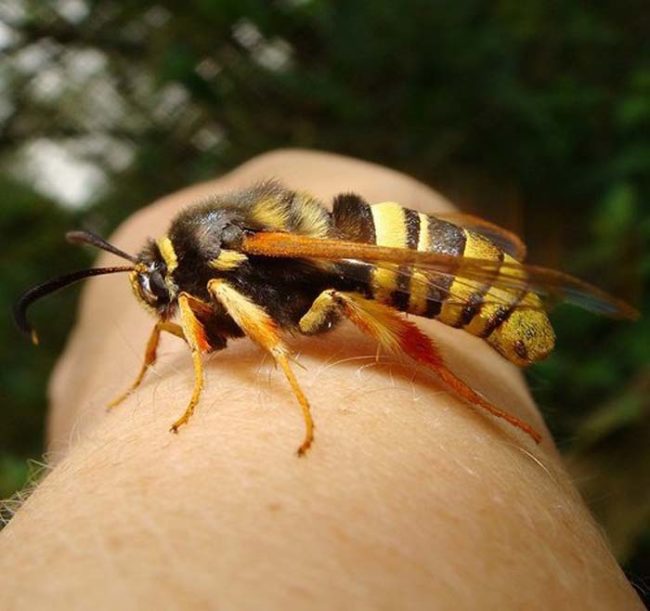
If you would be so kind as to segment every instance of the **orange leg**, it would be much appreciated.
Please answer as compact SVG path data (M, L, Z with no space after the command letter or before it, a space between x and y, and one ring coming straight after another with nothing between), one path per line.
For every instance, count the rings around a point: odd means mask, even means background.
M186 339L180 326L174 323L163 321L158 321L154 327L147 343L144 360L139 373L135 380L127 390L108 404L107 409L112 409L121 403L133 392L138 388L150 367L156 362L157 354L157 349L159 344L161 332L166 331L182 339Z
M182 332L191 349L194 369L194 386L190 401L181 417L176 420L170 428L171 432L177 433L179 428L189 421L199 400L203 387L203 369L201 353L209 351L210 347L203 327L192 310L202 303L196 303L195 299L182 292L178 300Z
M305 434L302 442L297 451L299 456L304 455L311 445L314 437L314 426L309 403L298 383L289 363L289 352L280 336L280 331L276 322L268 315L264 309L239 292L224 280L216 279L208 282L208 288L210 292L223 306L244 333L263 348L268 351L283 371L301 408L305 426Z
M395 353L404 353L417 362L422 364L435 372L443 383L459 397L518 428L527 434L538 444L541 440L541 435L528 424L515 416L493 405L473 390L446 367L441 355L431 339L414 324L404 319L399 312L376 301L367 299L355 293L338 292L334 290L328 290L320 294L309 311L300 322L300 330L306 333L315 328L335 309L340 311L363 332L377 340L381 346Z

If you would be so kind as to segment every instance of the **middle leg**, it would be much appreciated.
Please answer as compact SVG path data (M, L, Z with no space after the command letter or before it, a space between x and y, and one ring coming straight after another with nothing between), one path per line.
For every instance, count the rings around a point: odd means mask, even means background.
M194 372L194 386L190 401L181 417L176 420L170 428L171 432L177 433L179 428L188 422L194 412L195 408L199 401L203 386L203 367L201 353L209 351L211 347L209 343L203 326L193 310L203 307L201 302L185 293L181 293L178 300L182 332L191 350Z
M314 437L314 426L309 403L294 374L289 362L290 354L280 335L280 329L275 321L265 310L224 280L215 279L208 282L208 290L224 307L228 313L243 332L254 341L270 353L285 375L301 408L305 426L305 432L303 441L297 451L299 456L304 455L311 445Z

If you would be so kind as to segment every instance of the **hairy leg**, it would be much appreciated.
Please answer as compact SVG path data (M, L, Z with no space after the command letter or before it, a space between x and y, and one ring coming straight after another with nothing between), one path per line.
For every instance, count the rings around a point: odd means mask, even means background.
M305 425L305 433L303 441L296 452L299 456L304 455L313 442L314 432L314 426L309 403L296 378L289 364L289 352L281 338L279 330L274 320L259 306L237 291L224 280L212 280L208 286L210 292L225 308L241 329L254 341L264 349L269 352L284 373L301 408Z
M463 400L486 411L496 417L500 418L529 435L538 444L541 440L541 435L527 423L510 413L497 407L481 396L466 384L446 366L440 352L431 339L413 323L406 320L399 312L382 304L354 293L341 292L332 289L322 292L300 322L300 328L302 332L309 335L317 331L334 313L338 312L350 319L361 331L376 340L384 349L397 354L404 354L433 371L448 388Z
M183 414L170 427L171 432L177 433L179 428L189 421L200 399L203 386L203 367L201 353L211 350L203 328L193 310L194 298L182 293L178 299L182 331L190 347L194 372L194 386L190 400Z
M133 392L139 387L150 367L155 364L157 357L157 352L162 330L182 339L186 340L181 327L177 324L166 321L159 321L155 324L146 346L144 360L140 370L135 380L127 390L109 403L106 409L112 409L120 404Z

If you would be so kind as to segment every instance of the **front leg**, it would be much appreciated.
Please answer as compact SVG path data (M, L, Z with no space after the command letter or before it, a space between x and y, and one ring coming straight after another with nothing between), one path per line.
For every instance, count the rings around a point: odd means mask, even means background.
M299 322L299 328L305 335L320 331L325 321L338 314L345 316L364 333L372 337L383 347L394 353L402 353L435 372L443 383L456 395L472 405L483 409L526 433L538 444L541 440L541 435L528 424L515 416L495 406L473 390L446 367L442 356L430 337L423 333L415 324L404 319L399 312L385 305L352 292L340 292L330 289L322 292Z
M263 348L268 351L283 371L302 410L305 427L305 433L303 441L297 451L298 455L303 455L309 448L312 443L314 426L308 401L301 388L289 364L289 351L282 340L278 325L263 308L238 291L225 280L215 279L208 282L208 290L224 307L228 313L243 332Z
M174 323L166 321L158 321L154 327L147 343L143 364L135 380L127 390L108 404L107 409L112 409L123 402L126 398L138 388L150 367L154 365L156 361L161 332L165 331L178 337L184 340L185 336L181 327Z

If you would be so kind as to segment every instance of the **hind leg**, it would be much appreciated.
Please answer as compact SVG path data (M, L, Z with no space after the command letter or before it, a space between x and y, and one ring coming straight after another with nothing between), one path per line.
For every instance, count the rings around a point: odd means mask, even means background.
M397 311L376 301L367 299L357 293L341 292L331 289L320 294L310 309L300 321L300 331L308 335L318 331L323 323L337 314L343 315L356 325L362 332L373 338L384 348L392 352L405 354L417 362L434 371L445 385L459 397L518 428L527 434L538 444L541 440L541 435L528 424L515 416L495 406L476 392L447 368L439 351L430 337L425 334L413 323L408 321Z

